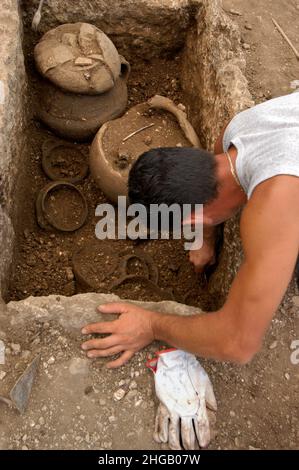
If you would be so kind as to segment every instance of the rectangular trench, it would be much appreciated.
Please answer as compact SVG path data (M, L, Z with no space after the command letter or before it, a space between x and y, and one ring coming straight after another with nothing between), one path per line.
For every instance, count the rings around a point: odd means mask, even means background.
M46 2L38 33L31 32L31 20L39 2L27 0L21 3L21 10L16 9L15 2L6 1L7 12L13 3L15 8L11 13L11 21L17 22L15 49L22 42L25 64L25 68L15 67L16 80L20 83L27 82L21 103L15 99L11 106L13 112L24 117L22 126L16 121L10 122L10 139L3 143L11 150L2 176L3 204L1 231L3 252L1 269L2 293L5 301L23 299L29 296L41 296L53 294L68 296L87 291L109 292L108 286L103 282L99 288L89 284L83 286L74 275L73 258L76 252L96 242L94 231L97 220L94 215L96 206L105 200L103 193L97 188L89 175L79 186L86 198L89 210L88 221L82 229L70 234L43 231L37 224L35 214L35 200L40 189L49 182L41 167L41 150L43 142L52 134L47 128L35 119L36 109L39 105L36 91L39 78L34 66L33 49L42 34L51 28L63 23L81 21L89 22L99 27L111 37L120 52L131 63L132 69L128 84L129 107L145 101L156 94L164 95L186 106L188 116L206 149L212 149L214 141L225 122L237 112L252 104L243 72L245 66L241 50L238 30L222 11L219 1L166 1L144 0L137 11L133 1L115 2L108 6L104 1L86 2ZM171 301L175 289L175 300L208 309L215 308L215 303L210 302L210 292L224 294L238 265L237 258L228 271L227 260L223 257L220 272L216 273L209 287L194 274L182 245L172 241L150 241L136 247L152 258L160 274L160 285ZM113 293L135 300L162 300L146 287L133 284ZM119 253L135 252L136 246L132 241L110 241L113 251ZM83 270L87 274L93 258L93 252L87 248ZM238 236L233 222L229 234L238 245ZM88 158L89 147L88 143L79 147ZM225 269L232 274L223 278L221 274ZM13 95L21 92L16 88L9 91ZM138 266L132 266L133 273L138 274ZM23 22L23 34L19 23Z

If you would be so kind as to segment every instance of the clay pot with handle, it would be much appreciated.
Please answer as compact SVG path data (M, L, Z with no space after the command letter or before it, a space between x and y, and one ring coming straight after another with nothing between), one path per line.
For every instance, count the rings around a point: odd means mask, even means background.
M87 140L92 138L104 122L116 118L123 114L127 105L127 80L130 73L130 66L124 57L119 54L111 40L100 30L94 26L86 23L75 23L62 25L47 32L36 46L34 53L36 66L42 78L38 85L38 99L35 116L43 122L61 137L78 141Z
M195 131L187 118L186 113L169 99L162 96L156 95L146 103L141 104L132 108L122 117L116 120L107 122L103 125L96 135L91 145L89 165L93 179L111 201L116 203L118 196L127 196L127 187L129 172L132 165L142 153L156 147L168 147L177 145L172 136L168 137L167 126L160 132L159 125L164 122L169 112L172 120L176 119L176 124L179 130L180 140L179 146L188 146L201 147L199 139ZM152 136L150 145L139 141L138 147L134 148L134 138L145 131L150 131ZM116 129L117 141L113 140L109 145L105 142L112 128ZM163 115L157 118L147 114L149 110L154 108L161 111ZM126 143L130 138L134 151L129 155L124 152Z

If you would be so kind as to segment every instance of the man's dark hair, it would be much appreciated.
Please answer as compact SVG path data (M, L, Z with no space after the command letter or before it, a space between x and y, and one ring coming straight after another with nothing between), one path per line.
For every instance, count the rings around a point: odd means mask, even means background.
M147 207L151 204L159 204L164 203L168 205L175 203L180 205L187 204L205 204L214 199L217 195L216 162L215 157L212 153L196 148L189 148L168 147L162 148L152 149L142 154L133 165L130 171L128 185L130 203L137 203L142 204Z

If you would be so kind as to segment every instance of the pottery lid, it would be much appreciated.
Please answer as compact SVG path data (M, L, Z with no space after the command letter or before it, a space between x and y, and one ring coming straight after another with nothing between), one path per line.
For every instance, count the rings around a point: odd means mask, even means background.
M36 65L41 75L48 79L53 83L62 89L69 92L85 94L101 94L111 89L114 85L121 72L121 66L122 59L119 55L117 49L105 33L93 25L86 23L77 22L59 26L47 32L35 47L34 54Z

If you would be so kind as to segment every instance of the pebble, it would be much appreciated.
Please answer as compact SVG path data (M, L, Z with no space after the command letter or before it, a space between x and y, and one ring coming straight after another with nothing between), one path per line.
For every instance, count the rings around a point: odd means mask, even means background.
M290 380L290 374L289 373L285 373L284 375L286 379L286 380Z
M29 450L27 446L25 444L23 447L22 445L22 450L25 451Z
M276 348L278 344L278 341L276 340L270 344L269 349L271 350Z
M236 415L236 414L232 409L229 413L231 417L235 417Z
M245 29L250 30L252 30L253 29L251 25L250 24L246 24L245 27Z
M53 365L55 363L55 359L52 355L48 360L49 361L47 361L49 365Z
M135 388L134 390L130 390L127 395L126 398L126 399L130 400L136 396L138 392L137 391Z
M293 304L297 307L299 307L299 296L293 296L292 299Z
M141 404L143 400L141 399L140 399L136 401L135 406L136 407L140 406L140 404Z
M152 143L152 139L151 136L147 136L144 138L144 142L146 145L150 145Z
M41 426L43 426L45 423L45 419L42 417L40 417L38 421Z
M114 396L114 399L118 401L122 399L125 396L126 392L124 389L121 388L119 389L115 392L113 396Z
M113 423L117 421L117 418L116 417L112 415L112 417L111 415L108 419L109 423Z
M66 277L68 281L72 281L74 279L74 275L72 267L66 267Z
M229 13L236 16L242 16L242 12L241 14L239 11L232 9L231 10L230 8Z
M250 50L251 48L251 46L249 44L245 43L243 45L243 49L246 50Z
M129 389L132 390L137 389L137 384L135 380L133 380L129 385Z
M104 399L100 399L99 402L101 406L107 405L106 404L106 400Z
M29 350L26 350L22 352L21 357L22 359L26 360L30 357L31 353Z
M10 346L14 354L16 354L16 355L20 353L21 352L21 348L20 344L15 343L11 343L11 345Z
M0 380L3 380L7 374L6 372L2 371L0 371Z
M186 106L184 104L180 103L179 103L177 107L182 111L185 112L186 110Z

